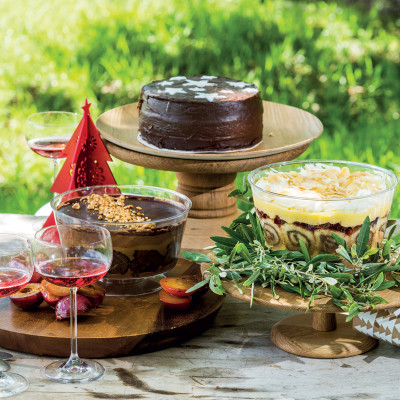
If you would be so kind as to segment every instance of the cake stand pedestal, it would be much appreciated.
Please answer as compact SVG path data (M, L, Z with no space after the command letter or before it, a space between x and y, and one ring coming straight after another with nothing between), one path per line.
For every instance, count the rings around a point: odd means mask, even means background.
M234 189L235 178L238 172L250 171L260 166L276 162L291 160L301 155L316 138L322 133L323 127L319 119L309 113L295 107L264 101L263 140L261 144L253 149L242 151L219 153L193 153L165 150L147 147L137 140L139 122L137 103L130 104L107 111L97 119L96 125L111 155L125 162L149 168L176 172L178 182L177 191L187 195L192 201L192 208L188 217L204 219L225 217L234 214L237 210L235 199L226 196ZM215 225L221 226L215 220Z
M346 316L341 309L333 304L330 296L323 296L316 298L307 313L308 302L296 294L287 292L280 288L276 288L277 300L273 296L271 290L256 286L254 292L253 303L265 306L303 312L281 320L272 327L270 335L272 342L279 348L287 352L301 356L315 358L340 358L358 355L366 352L377 346L378 340L354 330L351 322L345 322ZM386 299L389 303L376 306L376 310L400 307L400 289L390 289L378 292L380 296ZM229 295L250 303L251 295L250 288L242 288L243 294L238 291L235 284L229 280L224 280L224 287ZM202 265L202 273L206 270L208 266Z

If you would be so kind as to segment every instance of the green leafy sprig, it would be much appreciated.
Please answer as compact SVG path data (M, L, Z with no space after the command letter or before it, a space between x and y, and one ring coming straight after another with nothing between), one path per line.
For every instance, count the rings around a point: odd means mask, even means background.
M370 221L368 217L363 222L357 242L350 248L342 237L334 233L332 235L338 246L335 254L320 254L312 258L309 253L305 244L300 242L301 251L274 250L266 245L262 227L255 214L252 198L246 196L248 189L245 181L243 190L237 189L230 194L241 202L241 209L245 211L227 227L221 226L227 235L210 237L216 243L210 249L212 254L206 255L201 253L181 252L185 258L210 265L205 274L206 278L188 291L193 291L207 284L213 292L221 295L226 293L223 283L224 278L232 280L240 293L243 293L242 287L251 287L251 305L253 302L255 285L259 285L272 291L274 298L278 299L277 287L299 295L304 299L308 298L308 310L315 298L322 295L331 295L333 303L348 313L348 322L364 308L369 306L373 308L377 305L387 303L385 299L375 293L400 284L400 240L400 234L394 235L395 225L376 248L370 248L368 244L370 229Z

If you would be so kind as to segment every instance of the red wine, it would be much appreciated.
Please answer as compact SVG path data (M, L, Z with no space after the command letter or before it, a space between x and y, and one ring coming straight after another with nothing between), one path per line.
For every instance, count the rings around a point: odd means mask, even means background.
M20 269L8 268L0 269L0 297L5 297L10 295L20 290L28 283L30 279L30 275L28 270Z
M65 148L66 144L68 143L69 139L68 137L56 136L45 137L32 139L28 141L29 147L36 153L40 155L45 157L54 159L61 158L61 153Z
M70 258L62 259L48 260L38 265L37 268L40 274L48 281L59 286L70 287L80 287L90 285L105 276L110 266L101 261L91 258Z

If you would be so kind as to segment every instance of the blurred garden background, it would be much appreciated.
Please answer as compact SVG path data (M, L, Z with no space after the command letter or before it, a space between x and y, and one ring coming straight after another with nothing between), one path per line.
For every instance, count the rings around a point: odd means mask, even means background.
M1 57L0 68L0 213L33 213L53 196L49 191L53 169L50 161L33 153L25 143L24 127L27 116L38 111L59 110L80 112L86 98L92 103L91 112L94 120L106 110L137 101L142 86L151 81L178 75L205 74L225 76L254 83L260 88L263 99L299 107L318 116L325 127L323 135L311 145L301 158L330 158L365 162L388 168L400 175L400 2L396 0L323 1L279 0L191 0L146 1L66 0L59 2L20 0L2 0L0 4ZM110 166L118 183L146 184L175 188L175 173L149 170L115 160ZM400 218L400 196L398 188L391 216Z

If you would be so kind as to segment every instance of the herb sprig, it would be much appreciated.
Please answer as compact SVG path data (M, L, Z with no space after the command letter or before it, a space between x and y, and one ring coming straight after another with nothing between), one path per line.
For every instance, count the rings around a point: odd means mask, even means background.
M252 198L246 196L249 187L244 182L244 190L237 189L228 195L240 200L243 213L231 223L230 227L222 227L228 236L215 236L210 238L216 243L210 249L211 255L189 252L181 252L186 259L211 265L206 272L206 278L188 291L193 291L207 284L213 292L221 295L227 293L222 282L225 278L233 281L239 292L243 293L242 287L251 287L251 305L253 302L255 285L259 285L272 291L274 298L278 299L277 287L299 295L304 299L308 298L307 311L316 297L323 295L331 295L333 303L348 313L348 322L364 308L369 306L373 308L377 305L388 303L385 299L375 293L400 284L400 234L394 235L395 225L376 248L370 248L368 244L370 228L370 221L368 217L363 222L357 242L350 248L342 237L334 233L332 235L338 246L335 254L319 254L312 259L305 244L300 242L301 251L274 250L266 245L262 228L255 214Z

